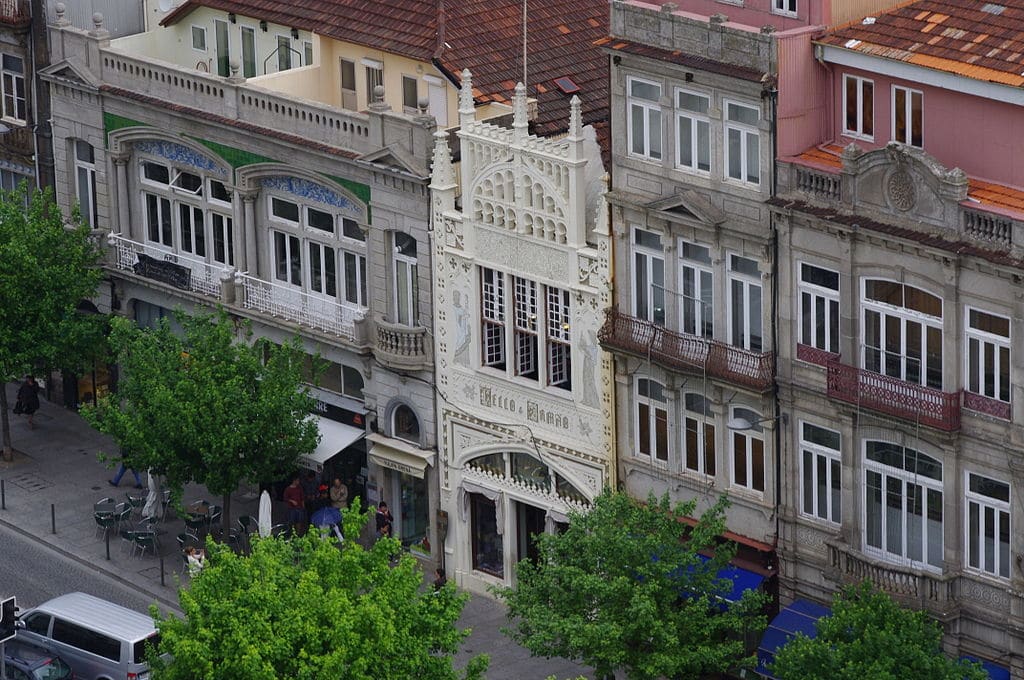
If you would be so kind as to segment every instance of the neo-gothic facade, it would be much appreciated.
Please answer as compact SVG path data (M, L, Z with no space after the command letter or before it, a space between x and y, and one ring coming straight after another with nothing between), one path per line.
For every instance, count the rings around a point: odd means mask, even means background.
M601 167L596 145L581 124L578 100L572 102L568 136L556 141L529 136L525 87L516 88L511 129L473 120L470 73L464 71L460 111L461 180L457 180L444 135L438 134L433 166L435 295L441 510L447 513L446 568L461 586L483 592L488 585L513 583L515 563L535 556L532 534L556 530L571 510L584 510L604 486L614 484L610 363L598 346L597 334L609 296L609 244L601 192Z

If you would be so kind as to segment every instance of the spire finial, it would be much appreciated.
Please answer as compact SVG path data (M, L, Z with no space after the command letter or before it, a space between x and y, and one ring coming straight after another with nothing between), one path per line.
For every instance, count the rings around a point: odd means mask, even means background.
M435 139L432 169L431 187L439 189L455 186L455 174L447 141L448 134L444 130L439 130L433 134Z
M464 69L461 75L462 83L459 95L459 108L460 118L468 117L471 121L475 115L475 110L473 96L472 75L469 69Z
M570 104L569 137L576 139L580 138L582 134L582 126L581 101L577 94L572 96Z
M513 101L513 122L512 126L517 135L525 135L528 128L528 116L527 105L526 86L520 81L515 87L515 91Z

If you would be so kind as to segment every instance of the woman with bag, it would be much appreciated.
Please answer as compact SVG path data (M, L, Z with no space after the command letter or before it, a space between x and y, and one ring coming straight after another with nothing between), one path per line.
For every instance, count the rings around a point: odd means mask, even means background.
M38 393L40 389L38 384L32 375L28 375L18 391L14 412L27 415L30 428L34 429L33 417L40 405Z

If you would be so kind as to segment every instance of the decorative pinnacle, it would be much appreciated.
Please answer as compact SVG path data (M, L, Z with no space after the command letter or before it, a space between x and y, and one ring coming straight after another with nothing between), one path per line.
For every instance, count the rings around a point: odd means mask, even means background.
M574 138L579 138L582 134L582 125L581 102L577 94L571 98L570 106L569 137Z
M528 127L528 116L527 107L526 86L520 81L515 87L515 92L513 100L513 130L522 131L526 131Z
M432 178L431 185L438 188L455 185L455 174L447 141L448 134L443 130L439 130L433 134L435 139L432 172Z
M459 110L460 114L474 114L475 110L473 99L472 86L472 75L469 69L465 69L461 75L462 81L462 85L459 96Z

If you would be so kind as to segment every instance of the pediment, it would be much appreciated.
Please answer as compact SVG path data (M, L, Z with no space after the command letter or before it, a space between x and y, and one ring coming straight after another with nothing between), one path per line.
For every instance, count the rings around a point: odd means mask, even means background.
M395 146L388 146L374 152L363 156L360 159L373 165L411 174L420 177L429 177L429 171L410 156Z
M72 57L46 67L38 72L41 77L50 82L56 82L77 87L83 87L94 90L98 90L100 83L99 79L76 57Z
M662 217L670 221L695 221L712 225L718 225L725 221L725 214L717 208L706 198L693 189L682 189L675 194L649 203L645 207L649 210L656 212Z

